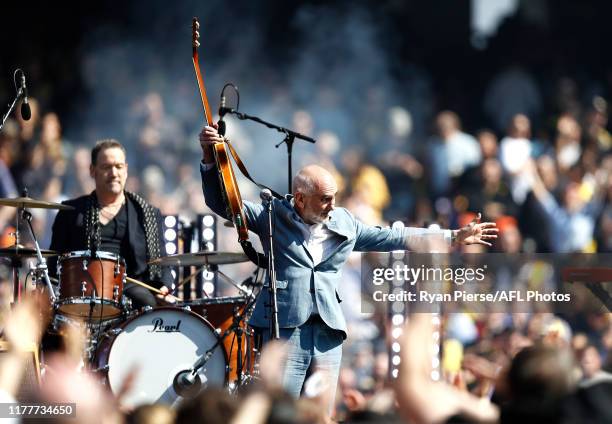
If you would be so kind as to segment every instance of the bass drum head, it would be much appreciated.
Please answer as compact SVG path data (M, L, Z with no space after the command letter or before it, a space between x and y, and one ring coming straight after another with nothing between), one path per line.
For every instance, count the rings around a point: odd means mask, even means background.
M214 346L218 339L209 323L191 312L179 309L162 308L149 311L135 317L126 323L112 343L108 357L108 382L113 393L118 394L130 373L135 373L131 388L120 401L124 406L134 407L143 404L162 403L174 405L184 399L176 393L173 384L178 373L184 370L189 370L199 358L205 355L208 350ZM213 352L210 358L198 374L203 387L222 387L227 380L226 359L222 343Z

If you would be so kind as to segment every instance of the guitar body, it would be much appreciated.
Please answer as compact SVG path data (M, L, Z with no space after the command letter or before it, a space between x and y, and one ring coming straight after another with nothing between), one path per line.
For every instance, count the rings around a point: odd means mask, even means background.
M224 143L218 143L213 146L213 150L219 176L221 188L224 198L227 210L227 214L230 218L238 232L239 241L244 241L248 240L248 232L246 218L244 214L242 201L240 193L226 147Z

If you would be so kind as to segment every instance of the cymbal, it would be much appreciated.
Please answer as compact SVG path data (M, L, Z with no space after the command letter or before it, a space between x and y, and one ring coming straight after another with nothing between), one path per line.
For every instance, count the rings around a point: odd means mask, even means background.
M200 252L171 255L159 258L149 262L150 265L173 266L190 266L213 265L218 265L239 263L248 261L248 257L244 253L205 251Z
M37 257L36 249L19 245L17 246L13 245L13 246L2 248L0 248L0 257L16 258L27 257ZM51 250L41 249L41 253L43 257L55 256L58 255L58 252Z
M18 197L16 198L0 198L0 205L7 206L22 208L34 208L66 210L70 210L74 209L74 207L67 205L34 199L29 197Z

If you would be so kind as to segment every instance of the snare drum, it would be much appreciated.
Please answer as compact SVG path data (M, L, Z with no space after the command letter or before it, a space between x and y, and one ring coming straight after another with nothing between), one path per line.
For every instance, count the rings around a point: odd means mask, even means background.
M177 376L181 371L190 370L196 362L200 358L217 343L218 337L213 328L207 321L198 315L185 309L163 307L148 310L134 317L119 327L108 332L106 337L101 343L94 359L94 365L101 371L106 373L107 381L112 392L117 394L131 373L135 373L132 388L122 399L123 406L134 407L143 404L161 403L174 404L182 399L177 392ZM223 347L219 345L212 353L205 365L197 372L203 387L223 387L227 382L227 361Z
M255 348L254 338L251 330L248 326L248 317L244 317L248 299L239 295L238 297L223 297L199 299L187 302L183 304L204 318L217 329L221 335L233 325L234 313L238 313L243 317L239 325L243 332L240 342L240 346L238 346L238 338L236 332L232 332L224 339L223 343L229 362L229 382L237 382L238 376L238 354L242 351L242 370L243 374L253 374L254 370L257 352Z
M94 319L94 320L107 319L119 316L122 311L122 295L125 282L125 261L119 256L110 252L98 251L93 258L89 250L71 252L61 256L58 261L59 289L57 304L58 313L66 315Z

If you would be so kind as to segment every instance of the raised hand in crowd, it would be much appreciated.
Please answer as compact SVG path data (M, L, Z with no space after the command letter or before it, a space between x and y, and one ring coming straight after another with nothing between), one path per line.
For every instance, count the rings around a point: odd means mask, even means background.
M453 417L459 416L472 422L489 423L497 422L499 415L499 409L487 399L478 397L444 382L436 382L431 380L433 348L433 333L432 314L416 313L410 317L405 327L401 343L401 358L398 377L394 382L394 386L401 415L411 423L422 423L443 422Z

